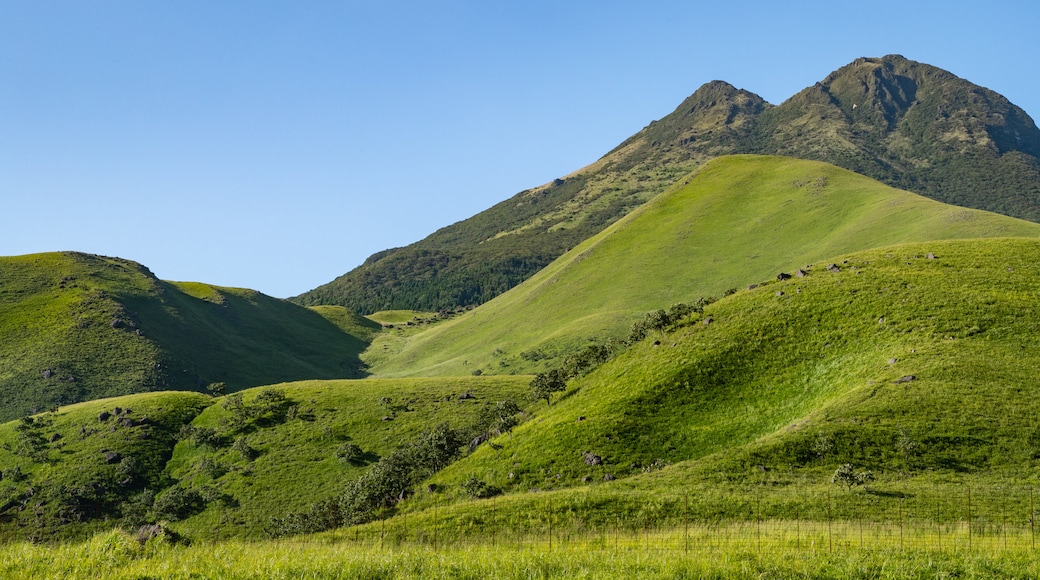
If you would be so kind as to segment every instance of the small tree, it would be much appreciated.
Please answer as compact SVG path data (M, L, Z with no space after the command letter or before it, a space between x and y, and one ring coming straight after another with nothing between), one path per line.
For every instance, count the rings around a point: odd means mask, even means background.
M337 457L343 462L347 464L354 464L362 461L364 453L359 445L352 443L345 443L337 448L336 453Z
M850 492L853 486L863 485L875 479L870 470L857 472L851 463L846 463L839 466L832 477L832 482L846 486Z
M553 369L545 373L540 373L534 378L530 384L534 396L538 399L546 399L547 405L551 404L551 397L552 393L563 391L566 387L566 375L559 369Z

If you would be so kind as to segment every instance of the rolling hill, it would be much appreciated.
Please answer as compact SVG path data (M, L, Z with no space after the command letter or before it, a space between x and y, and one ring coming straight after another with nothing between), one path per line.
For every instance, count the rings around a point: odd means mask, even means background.
M0 425L0 538L48 540L77 537L118 524L129 529L156 521L176 522L176 528L193 539L258 538L270 533L272 518L332 496L385 456L442 423L460 430L472 429L498 401L524 401L530 377L466 377L422 379L310 381L261 387L215 398L192 392L143 393L76 404ZM357 451L351 456L344 451L353 445Z
M660 193L708 159L736 153L773 154L828 162L940 201L1040 221L1040 133L1029 115L1000 95L936 67L891 55L881 58L860 58L775 107L752 93L717 80L703 85L670 114L653 122L588 167L516 195L468 219L446 227L410 246L378 252L352 271L293 300L301 304L336 304L364 313L393 309L435 311L482 303L518 284L570 249Z
M146 391L169 390L202 390L212 383L223 382L228 390L296 379L363 377L359 356L380 326L339 307L308 309L249 290L160 281L142 265L122 259L68 252L0 258L0 419L6 420L69 403Z
M659 503L665 495L687 493L706 496L785 493L796 502L792 489L827 490L836 467L848 462L877 476L870 497L876 502L936 486L999 486L1036 485L1040 471L1040 441L1034 418L1039 410L1034 371L1040 363L1040 320L1035 313L1040 281L1040 241L1021 239L931 241L836 256L810 269L806 277L770 282L723 299L665 331L656 333L575 382L551 408L541 404L534 418L445 469L430 480L449 497L463 500L462 483L474 477L511 495L510 509L546 502L543 494L518 492L562 490L556 497L563 511L595 494L639 492ZM460 505L460 515L489 510L486 503ZM429 508L433 499L427 494L415 497L411 509Z
M1040 236L1040 225L986 212L954 207L895 189L833 165L781 157L731 156L712 160L679 185L577 247L522 284L485 305L420 332L396 330L378 337L363 356L376 376L536 373L558 364L565 357L588 345L628 336L630 326L647 312L750 285L838 254L902 242L959 238L1011 236Z

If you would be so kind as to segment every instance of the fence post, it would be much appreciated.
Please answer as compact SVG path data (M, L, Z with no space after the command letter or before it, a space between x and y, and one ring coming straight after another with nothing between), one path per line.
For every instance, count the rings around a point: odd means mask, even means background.
M645 539L646 545L645 543L645 548L648 553L649 549L650 538L649 527L649 515L648 511L644 513L644 525Z
M1001 529L1002 533L1003 545L1005 552L1007 549L1007 544L1006 521L1006 494L1002 494L1002 527Z
M904 547L903 540L903 505L904 497L900 494L899 503L899 530L900 534L899 539L899 547L901 551Z
M761 502L760 493L761 493L760 489L756 495L756 536L757 552L761 555Z
M968 546L970 552L972 549L972 539L971 516L971 499L970 487L967 488L967 515L968 537Z
M831 493L829 489L827 492L828 507L827 516L828 542L828 551L833 553L832 525L832 516Z
M551 553L552 549L552 523L553 519L552 502L551 497L548 501L548 549Z
M689 529L688 506L688 492L685 496L684 513L684 536L685 544L684 553L688 554L689 548Z
M938 549L941 553L942 549L942 533L941 522L940 501L938 497L936 499L936 516L938 539Z

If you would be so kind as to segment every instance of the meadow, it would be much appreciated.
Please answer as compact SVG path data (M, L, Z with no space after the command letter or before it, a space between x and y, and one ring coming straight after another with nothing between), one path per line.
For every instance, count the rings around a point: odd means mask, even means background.
M0 575L6 578L111 578L115 579L178 578L252 579L257 578L426 578L780 578L1034 578L1040 571L1040 563L1033 549L1017 544L1005 547L999 536L980 536L972 548L950 543L940 548L934 542L900 547L893 532L885 542L871 541L862 546L848 539L850 530L843 530L844 540L828 542L828 530L818 522L792 522L779 529L771 524L763 526L766 531L745 525L722 528L678 528L644 534L603 532L551 543L547 537L496 537L463 543L447 538L438 543L404 542L371 536L355 543L347 534L261 542L230 541L194 546L174 545L154 540L141 546L131 535L116 531L100 534L82 543L55 545L10 544L0 547Z

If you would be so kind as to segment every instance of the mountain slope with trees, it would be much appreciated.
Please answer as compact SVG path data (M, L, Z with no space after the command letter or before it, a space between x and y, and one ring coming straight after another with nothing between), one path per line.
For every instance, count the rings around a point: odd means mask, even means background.
M666 117L655 121L589 166L547 184L520 193L475 216L442 229L415 244L374 254L362 265L331 282L292 299L302 304L336 304L364 313L393 309L436 311L483 303L519 283L570 249L666 189L703 162L716 156L738 153L776 154L828 162L940 201L1040 221L1040 131L1026 113L998 94L935 67L892 55L881 58L860 58L775 107L756 95L718 80L705 84Z

